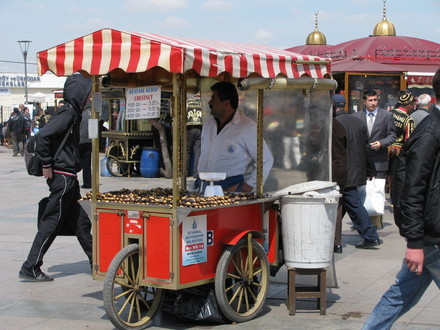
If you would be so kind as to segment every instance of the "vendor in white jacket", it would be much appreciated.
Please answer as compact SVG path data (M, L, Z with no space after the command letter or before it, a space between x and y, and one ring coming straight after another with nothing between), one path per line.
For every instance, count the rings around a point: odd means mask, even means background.
M212 96L208 104L211 110L209 118L204 122L201 137L201 153L198 165L198 172L227 172L226 179L215 183L222 186L225 191L234 192L250 192L254 190L256 186L257 137L257 128L256 123L237 110L238 106L238 93L236 88L232 83L226 82L218 82L211 87L212 92ZM266 143L264 141L263 152L263 182L265 182L273 164L273 157ZM200 180L197 181L196 186L200 186ZM245 174L250 172L250 176Z

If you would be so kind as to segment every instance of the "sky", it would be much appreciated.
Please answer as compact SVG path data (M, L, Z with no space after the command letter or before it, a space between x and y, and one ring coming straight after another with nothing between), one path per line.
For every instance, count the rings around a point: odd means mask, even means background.
M374 27L383 17L383 0L313 0L129 0L0 0L0 73L24 73L23 56L17 40L30 40L27 61L28 73L36 73L36 53L104 28L137 32L147 32L177 37L259 44L283 49L305 44L308 34L315 30L315 13L319 12L318 17L318 29L326 36L327 44L332 45L355 39L367 37L372 34ZM420 38L440 43L440 0L386 0L386 16L395 26L397 35Z

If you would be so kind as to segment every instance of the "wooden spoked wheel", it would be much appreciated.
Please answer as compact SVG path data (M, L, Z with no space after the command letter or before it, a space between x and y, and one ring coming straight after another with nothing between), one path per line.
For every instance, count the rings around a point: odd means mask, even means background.
M104 284L103 294L104 306L108 317L115 327L119 329L143 329L149 326L156 313L161 307L165 293L165 290L140 285L141 273L139 258L139 248L138 244L132 244L125 247L115 256L110 265L107 272Z
M224 315L230 320L234 322L242 322L250 320L256 317L263 307L267 296L269 285L269 264L266 252L262 246L256 240L244 238L237 245L227 247L223 253L217 266L217 270L215 280L215 289L217 301L220 308Z
M113 176L119 177L128 175L130 169L130 165L119 161L118 158L111 155L110 154L107 158L106 164L108 172Z

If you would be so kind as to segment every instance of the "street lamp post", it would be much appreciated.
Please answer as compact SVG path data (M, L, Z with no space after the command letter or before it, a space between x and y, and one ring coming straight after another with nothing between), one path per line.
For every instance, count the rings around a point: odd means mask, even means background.
M28 88L27 69L27 57L30 41L26 40L21 40L23 41L18 41L21 50L23 55L25 68L25 97L26 105L28 102Z

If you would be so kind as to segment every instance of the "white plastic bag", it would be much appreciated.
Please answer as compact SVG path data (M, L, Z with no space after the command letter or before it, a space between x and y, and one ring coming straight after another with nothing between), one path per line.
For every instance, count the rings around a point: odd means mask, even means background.
M366 197L364 202L364 206L369 216L384 215L385 197L385 179L374 178L371 180L367 180L366 187Z

